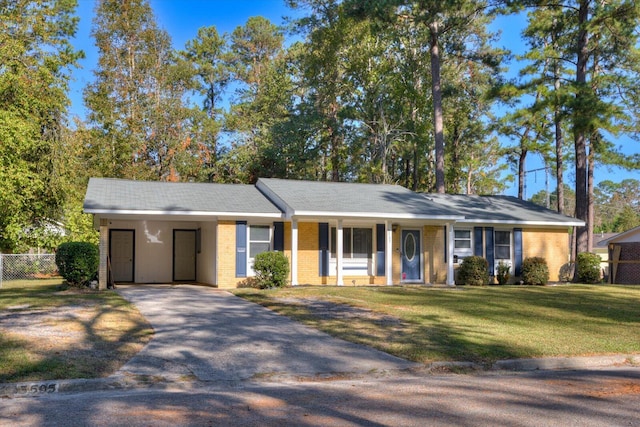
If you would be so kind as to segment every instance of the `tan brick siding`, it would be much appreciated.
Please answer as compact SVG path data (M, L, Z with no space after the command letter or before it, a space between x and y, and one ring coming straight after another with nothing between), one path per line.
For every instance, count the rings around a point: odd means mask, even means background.
M569 262L569 243L568 230L564 229L523 229L523 259L530 257L541 257L546 259L549 270L550 281L559 281L559 275L561 267Z
M424 258L425 262L424 271L424 275L426 283L438 284L442 284L446 283L447 265L445 262L445 231L444 226L425 226L423 233Z
M218 287L223 288L235 288L239 282L244 279L235 277L236 265L236 223L233 221L221 221L218 223L217 246L218 282Z

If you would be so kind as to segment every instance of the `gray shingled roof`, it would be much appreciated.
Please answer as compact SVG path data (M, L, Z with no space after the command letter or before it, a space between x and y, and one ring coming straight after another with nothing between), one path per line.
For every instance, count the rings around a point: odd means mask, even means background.
M425 199L434 201L445 209L465 216L464 222L494 223L541 225L548 224L574 226L583 225L583 222L576 219L545 208L533 203L509 196L489 196L467 195L435 194L422 194Z
M270 216L279 215L283 213L266 198L252 185L229 184L188 183L155 182L100 178L90 178L84 203L84 212L89 213L155 213L159 214L202 213L210 215L221 214L264 214Z
M415 219L452 219L461 216L447 207L429 200L422 195L397 185L370 184L335 182L304 181L260 178L256 186L262 191L278 206L285 211L288 217L293 215L304 216L315 216L376 217Z

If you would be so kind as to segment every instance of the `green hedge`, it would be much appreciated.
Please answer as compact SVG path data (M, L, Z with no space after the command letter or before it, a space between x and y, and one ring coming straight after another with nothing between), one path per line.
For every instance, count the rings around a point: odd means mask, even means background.
M89 281L97 277L99 265L99 250L97 245L86 242L68 242L60 245L57 250L55 260L60 275L71 285L79 286L88 284Z
M601 271L601 260L600 256L594 253L586 252L577 254L576 278L578 282L593 284L602 282Z
M257 255L256 255L253 269L256 275L256 286L262 289L278 287L282 287L286 286L289 273L289 259L281 252L277 252L263 252Z
M465 258L459 268L456 282L459 284L466 285L483 286L489 284L488 264L487 260L482 257L476 256L470 256Z
M530 257L523 260L522 271L522 280L525 285L546 285L549 280L549 271L547 263L545 259L540 257Z

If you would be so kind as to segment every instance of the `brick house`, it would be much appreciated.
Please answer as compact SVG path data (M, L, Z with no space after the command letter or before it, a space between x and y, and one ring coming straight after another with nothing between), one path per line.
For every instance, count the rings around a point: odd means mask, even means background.
M270 179L259 179L255 185L152 182L91 178L84 201L84 211L94 215L94 223L100 234L100 285L103 289L109 281L139 283L195 282L231 289L251 274L255 254L269 250L283 251L291 262L291 285L389 285L410 283L455 285L455 268L466 256L479 255L488 259L491 276L499 262L510 264L516 276L520 274L523 259L532 256L544 257L548 261L551 281L557 281L560 269L569 259L569 229L584 222L515 198L504 196L472 196L416 193L398 185L361 184Z
M609 238L605 242L608 249L608 262L609 266L608 271L608 282L614 284L640 284L640 227L636 227L632 229Z

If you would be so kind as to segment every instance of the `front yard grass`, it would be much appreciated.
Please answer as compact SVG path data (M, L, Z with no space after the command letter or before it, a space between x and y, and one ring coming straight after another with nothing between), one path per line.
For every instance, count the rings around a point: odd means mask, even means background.
M0 383L58 379L104 377L114 372L140 350L151 338L154 331L137 309L113 291L94 291L63 287L61 278L43 280L4 282L0 292Z
M640 353L640 286L572 285L544 287L506 286L466 287L451 289L411 287L300 287L269 290L239 289L233 293L335 336L373 347L409 360L425 363L433 361L468 361L489 364L502 359ZM339 304L330 314L317 310L319 300Z

